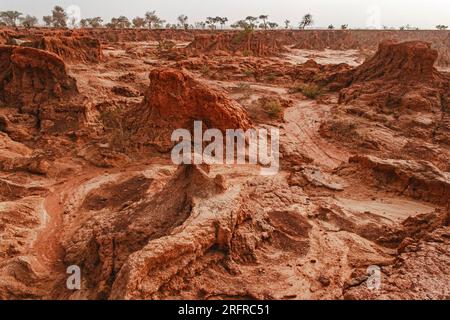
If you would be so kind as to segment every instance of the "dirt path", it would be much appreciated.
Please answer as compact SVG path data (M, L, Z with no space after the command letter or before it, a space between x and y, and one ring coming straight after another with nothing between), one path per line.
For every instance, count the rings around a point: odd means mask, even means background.
M286 123L284 127L286 132L285 143L293 149L312 158L317 165L330 169L334 169L344 162L347 162L350 155L345 151L328 142L320 136L319 131L321 120L325 118L329 112L329 106L318 104L314 101L297 101L293 107L286 109L284 117Z

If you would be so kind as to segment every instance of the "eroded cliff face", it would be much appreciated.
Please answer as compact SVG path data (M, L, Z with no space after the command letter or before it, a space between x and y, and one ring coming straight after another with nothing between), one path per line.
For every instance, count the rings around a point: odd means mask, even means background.
M284 47L280 55L275 40L288 45L314 34L317 39L327 39L324 48L344 49L339 33L280 32L274 40L269 32L261 33L261 38L241 46L234 46L232 39L204 31L93 30L59 31L32 29L26 37L28 41L46 36L45 50L18 46L0 46L0 238L0 299L350 299L449 299L449 219L450 162L448 102L448 75L435 69L440 53L424 42L383 42L374 56L358 66L359 57L347 52L316 51L305 59L298 50ZM220 130L277 127L280 133L281 170L273 176L260 176L260 165L173 165L168 155L172 130L181 128L192 129L193 121L202 120L205 127ZM378 290L367 290L368 267L380 267L382 287ZM81 290L70 290L66 285L70 265L81 269ZM342 35L349 44L364 32L345 31ZM172 44L141 42L163 38ZM18 34L8 30L7 43ZM301 40L299 47L312 45L308 40ZM239 52L250 49L253 53L247 57ZM98 40L79 40L86 35Z
M207 35L199 35L187 46L186 50L187 54L192 55L206 54L209 55L236 55L271 56L280 55L284 50L283 44L275 38L266 33L258 33L242 31L240 32L235 32Z
M61 57L65 62L94 63L101 61L103 58L100 41L94 38L84 37L49 36L45 36L37 40L26 44L26 45L54 53Z

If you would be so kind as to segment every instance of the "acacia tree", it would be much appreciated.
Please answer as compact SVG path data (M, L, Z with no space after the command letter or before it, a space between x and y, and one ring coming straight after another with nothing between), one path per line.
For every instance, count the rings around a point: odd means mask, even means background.
M216 28L215 24L216 22L216 18L212 17L207 17L205 22L209 29L214 29Z
M300 23L299 27L300 29L304 29L309 26L313 24L313 17L312 15L308 13L309 14L305 14Z
M53 21L53 20L52 16L43 16L43 20L44 22L46 27L50 27L52 25Z
M334 28L334 27L331 23L328 27L329 30L333 30Z
M255 27L257 25L249 23L247 20L240 20L231 25L231 27L234 29L243 29L247 32L251 32Z
M145 26L146 22L144 18L140 17L134 17L136 18L132 19L133 26L136 28L141 28Z
M112 18L110 24L109 22L106 26L113 29L119 28L123 29L124 28L129 28L131 27L131 23L128 18L124 16L121 16L117 18Z
M185 15L183 14L179 16L178 16L177 20L179 21L180 26L186 30L189 28L188 19L189 18Z
M255 29L257 26L257 22L258 18L253 16L247 16L245 19L245 20L248 24L248 25L251 29ZM241 22L241 26L243 26L242 24Z
M259 18L260 19L262 20L262 25L261 25L264 29L268 29L266 28L268 27L267 20L269 16L267 15L260 15Z
M438 25L437 24L436 29L440 30L444 30L448 29L448 26L444 25Z
M131 23L128 18L124 16L120 16L117 20L118 24L118 27L121 28L129 28L131 27Z
M268 22L267 25L268 25L270 29L275 29L279 27L278 23L272 22Z
M218 17L215 19L218 19L219 24L220 22L221 28L222 29L223 29L225 25L228 21L228 18L226 17Z
M1 12L0 13L0 21L2 22L7 26L16 27L17 23L17 21L22 15L23 14L17 11L3 11Z
M89 22L90 27L94 28L98 28L102 27L103 21L104 20L100 17L96 17L88 19L88 24Z
M344 24L342 25L341 26L342 31L343 30L347 30L348 28L348 24Z
M37 25L38 24L38 20L36 17L29 15L28 15L21 19L20 18L21 25L26 28L31 28Z
M61 28L67 27L67 15L63 8L59 6L55 6L53 10L52 11L52 23L54 27Z
M206 29L206 22L200 21L202 22L195 22L194 26L195 26L196 29L202 29L202 30Z
M290 20L286 19L284 22L285 26L285 29L289 29L290 25Z
M149 29L156 28L161 28L165 22L166 21L161 19L157 16L156 11L149 11L151 12L146 12L145 17L145 23Z

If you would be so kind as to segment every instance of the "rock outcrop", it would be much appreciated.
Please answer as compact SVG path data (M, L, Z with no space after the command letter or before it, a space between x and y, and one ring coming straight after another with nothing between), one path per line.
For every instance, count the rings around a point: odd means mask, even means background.
M447 94L449 86L449 79L442 75L433 67L438 55L437 51L432 49L429 43L417 41L398 43L391 41L386 41L380 44L378 52L370 59L354 70L348 88L343 89L340 94L340 103L351 104L364 104L388 111L409 110L424 111L441 110L447 103Z
M36 119L36 125L42 132L66 132L75 130L81 126L85 119L86 106L78 91L76 80L68 75L64 61L55 54L35 48L12 46L0 46L0 104L8 108L16 109L20 113L33 115ZM15 129L6 123L6 129ZM9 117L17 117L17 115L9 115ZM14 131L9 133L14 135Z
M39 104L47 103L52 100L59 100L78 93L75 79L71 77L67 74L66 67L62 59L56 55L42 50L31 48L12 46L0 46L0 102L7 106L12 106L22 108L29 111L34 111Z
M349 159L350 164L356 165L357 174L363 174L365 181L370 181L375 185L384 189L414 198L443 205L450 205L450 177L448 173L443 172L427 161L402 160L388 159L382 159L372 156L354 156ZM348 168L342 171L343 174L348 174Z
M88 37L82 37L48 36L42 37L42 38L27 44L29 46L54 53L61 57L66 62L82 62L87 63L91 62L94 63L102 61L103 57L100 41L96 39Z
M236 102L228 98L222 90L213 88L208 85L197 80L187 72L169 68L159 68L151 71L150 76L150 85L145 95L144 101L136 108L130 111L129 116L128 126L132 132L134 142L144 145L152 145L162 151L169 151L173 144L170 140L173 131L177 129L192 129L196 120L203 121L203 127L219 129L223 132L228 129L247 129L252 126L245 110Z

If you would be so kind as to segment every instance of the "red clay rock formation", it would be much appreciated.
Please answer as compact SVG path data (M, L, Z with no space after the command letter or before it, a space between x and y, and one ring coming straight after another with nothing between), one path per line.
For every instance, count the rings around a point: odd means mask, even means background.
M284 50L282 44L274 37L266 33L241 31L237 33L226 33L202 35L196 36L194 41L186 48L186 51L191 54L200 54L223 55L234 54L243 55L266 56L279 55Z
M235 189L227 193L211 178L199 167L191 166L182 166L168 178L161 170L151 178L139 174L132 177L124 176L124 180L108 183L86 195L80 209L93 217L88 222L76 225L75 233L69 234L64 244L66 254L64 259L68 264L81 264L86 272L85 281L89 288L80 293L86 298L97 299L108 298L110 294L115 298L137 295L137 292L126 292L138 285L135 281L136 277L141 277L152 269L152 277L145 276L146 287L142 293L148 297L156 291L165 279L174 275L174 271L181 268L215 244L227 246L216 230L219 226L218 221L225 227L230 222L228 212L235 211L240 205L233 199L239 195ZM111 292L112 284L120 288ZM155 178L159 179L159 183L153 184ZM227 209L217 211L218 207ZM165 243L162 248L158 243Z
M76 94L78 92L75 79L68 76L64 62L56 55L45 51L32 48L9 46L0 46L0 102L7 106L19 107L31 112L40 104L59 99Z
M4 45L8 43L9 39L8 33L6 31L0 30L0 45Z
M0 46L0 102L3 106L17 109L21 112L33 115L36 119L38 128L44 132L64 132L76 130L84 120L86 107L78 93L76 80L67 74L66 66L62 59L55 54L34 48L11 46Z
M129 127L133 131L134 141L139 144L146 145L152 145L163 151L168 151L173 144L170 140L174 129L192 129L195 120L203 121L205 127L220 129L223 133L227 129L247 129L251 127L251 123L246 113L239 104L228 98L223 91L211 87L195 79L187 72L169 68L160 68L150 71L150 85L145 95L143 103L129 113Z
M331 90L336 90L344 88L350 80L351 72L352 68L347 64L343 63L339 64L331 64L323 65L319 64L313 60L308 60L307 62L293 67L287 70L287 75L288 73L293 81L301 81L307 83L315 83L320 86L329 88Z
M65 62L98 62L103 60L103 55L100 42L96 39L87 37L75 37L55 36L51 37L46 36L28 45L33 47L54 53L61 57Z
M448 173L443 172L427 161L402 160L388 159L382 159L372 156L355 156L349 159L350 164L356 165L359 174L364 174L364 181L372 181L375 185L385 188L390 191L397 192L418 199L444 205L450 205L450 177Z
M340 103L362 103L367 105L389 110L408 109L425 111L440 110L446 103L445 94L448 90L449 81L433 67L438 55L436 50L431 49L430 43L416 41L400 43L392 41L381 42L378 52L370 59L353 71L349 87L340 92Z
M332 49L335 50L342 50L355 49L360 48L360 44L358 40L354 37L352 31L348 31L334 30L335 31L321 32L306 32L303 36L298 39L297 44L293 48L297 49L318 50Z

